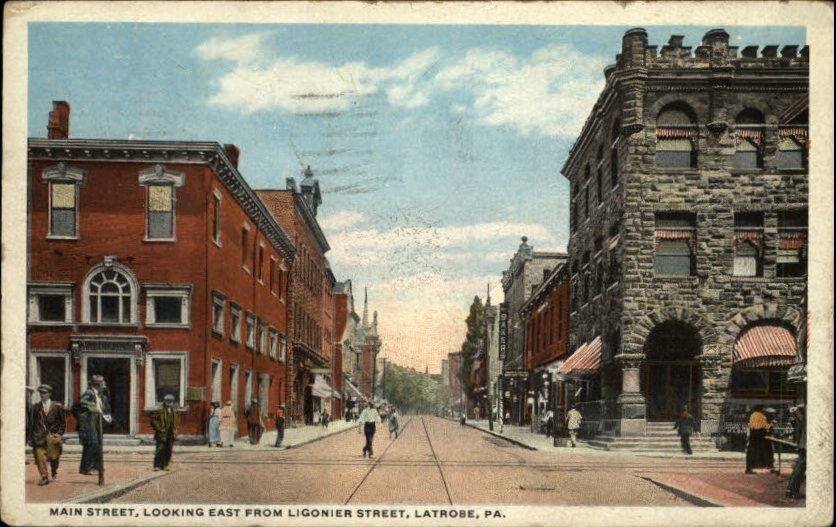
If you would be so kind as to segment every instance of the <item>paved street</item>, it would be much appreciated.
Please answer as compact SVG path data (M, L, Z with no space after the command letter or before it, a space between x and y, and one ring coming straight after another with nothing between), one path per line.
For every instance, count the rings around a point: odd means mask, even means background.
M701 481L703 495L720 504L761 505L779 493L782 479L768 474L751 475L746 486L761 489L761 503L724 488L706 489L705 480L743 479L738 461L706 459L664 459L642 458L630 454L594 451L587 449L561 449L550 451L530 451L457 422L426 416L403 418L404 426L398 440L391 440L381 426L375 438L375 459L362 458L363 437L353 429L292 450L216 450L176 452L172 472L144 484L112 500L125 503L315 503L350 504L399 503L434 504L550 504L687 506L693 504L649 480L682 486L682 477L688 482ZM777 505L802 505L777 501Z

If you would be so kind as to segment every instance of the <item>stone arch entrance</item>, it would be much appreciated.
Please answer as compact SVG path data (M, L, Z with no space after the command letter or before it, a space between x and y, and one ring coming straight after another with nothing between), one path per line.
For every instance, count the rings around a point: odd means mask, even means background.
M656 325L650 332L645 340L644 351L645 360L642 366L641 389L646 401L646 417L648 421L669 421L678 417L684 407L688 407L690 413L699 419L701 394L701 369L699 357L702 353L703 343L698 329L690 324L677 320L667 320Z

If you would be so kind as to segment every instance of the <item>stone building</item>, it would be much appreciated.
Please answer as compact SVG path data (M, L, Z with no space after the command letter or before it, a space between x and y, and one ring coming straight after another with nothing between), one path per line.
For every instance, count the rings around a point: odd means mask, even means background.
M529 415L528 400L528 371L525 353L526 321L520 310L535 289L553 269L567 260L566 253L550 252L536 252L527 242L527 237L523 236L518 250L511 259L509 268L502 273L502 284L508 317L507 322L507 347L503 362L502 382L504 399L503 404L505 413L510 415L511 423L520 424L526 421Z
M571 184L570 239L571 282L570 349L600 354L601 369L591 374L581 399L594 430L615 435L645 435L649 421L671 421L686 405L699 420L703 434L738 431L749 407L761 401L778 404L791 398L783 376L793 360L805 317L808 181L807 164L808 48L794 45L730 47L728 34L721 29L710 30L694 50L684 45L682 36L673 36L661 49L648 44L645 29L626 31L616 63L605 69L606 83L561 171Z

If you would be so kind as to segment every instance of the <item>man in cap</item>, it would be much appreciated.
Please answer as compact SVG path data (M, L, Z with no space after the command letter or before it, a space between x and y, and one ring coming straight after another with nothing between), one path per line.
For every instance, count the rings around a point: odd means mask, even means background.
M49 474L47 468L47 461L49 461L52 479L56 479L61 451L62 437L66 429L65 411L62 405L51 400L52 387L46 384L41 384L37 390L40 397L40 402L35 404L30 408L28 439L33 448L33 454L40 476L39 486L49 484Z
M249 407L245 412L247 419L249 440L252 445L256 445L260 443L261 436L265 428L263 423L260 405L258 399L253 398Z
M157 410L152 414L151 424L155 432L155 440L154 471L167 470L171 460L173 445L177 433L178 417L175 407L175 398L172 394L168 394L163 397L163 402Z
M278 408L275 415L275 424L277 433L275 442L273 447L280 447L283 440L284 435L285 421L284 413L285 405L281 404Z
M94 374L88 384L88 388L81 396L78 407L78 435L83 448L79 472L84 475L90 475L92 469L102 472L101 459L101 447L100 440L102 421L109 423L112 421L108 399L102 395L104 380L101 375Z

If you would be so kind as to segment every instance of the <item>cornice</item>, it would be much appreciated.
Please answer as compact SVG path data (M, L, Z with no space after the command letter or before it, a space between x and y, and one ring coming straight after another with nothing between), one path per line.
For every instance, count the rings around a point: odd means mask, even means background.
M206 164L213 170L258 227L286 259L293 260L296 250L289 238L226 155L224 148L219 143L209 142L166 141L140 141L85 139L60 140L37 138L28 138L28 158L61 161L87 161L162 164L166 163L185 164Z

